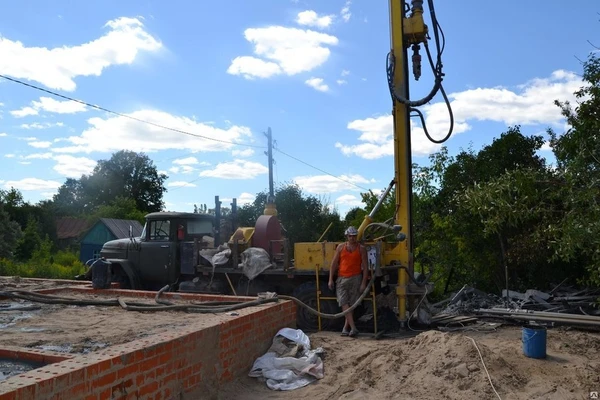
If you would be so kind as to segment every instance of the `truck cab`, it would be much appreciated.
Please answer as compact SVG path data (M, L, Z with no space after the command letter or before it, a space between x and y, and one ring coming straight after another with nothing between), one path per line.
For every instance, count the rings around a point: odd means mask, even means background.
M111 241L105 243L99 255L110 262L114 279L123 287L135 289L157 290L166 285L176 285L183 276L192 276L196 273L197 254L194 250L213 246L215 233L213 216L206 214L178 212L155 212L145 216L146 221L141 236Z

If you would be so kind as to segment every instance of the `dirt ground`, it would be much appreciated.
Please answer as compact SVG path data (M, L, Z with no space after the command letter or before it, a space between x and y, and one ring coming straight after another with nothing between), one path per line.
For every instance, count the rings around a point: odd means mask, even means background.
M116 306L83 306L46 304L15 299L11 300L0 300L0 346L15 346L40 349L68 353L85 353L110 346L125 343L151 335L175 330L194 324L207 326L226 321L234 317L228 313L207 314L167 311L145 312L128 311ZM0 278L0 291L21 289L26 290L54 287L49 282L13 282L11 278ZM112 296L82 294L65 290L52 295L71 298L108 300L117 298ZM128 303L132 302L156 304L153 298L130 298L119 296ZM235 311L239 316L256 311L257 307L249 307ZM180 299L173 301L178 304L191 303ZM15 310L15 308L30 307L35 309ZM7 280L11 285L6 285Z
M560 328L548 329L546 360L526 358L522 353L521 328L517 326L501 326L486 332L490 325L486 324L469 331L455 332L425 331L411 338L399 338L376 340L370 337L348 338L333 332L320 332L309 335L312 348L321 347L325 350L324 360L325 378L303 388L285 392L272 391L256 378L244 378L234 383L222 393L220 398L253 400L266 399L309 399L313 400L338 399L497 399L488 379L483 362L501 399L590 399L589 391L600 391L600 334ZM482 355L482 362L477 349L470 338L474 340Z
M590 391L600 391L600 333L564 328L549 329L547 343L548 358L544 360L529 359L522 354L521 327L481 323L463 331L443 332L433 330L401 337L376 340L368 334L355 339L339 336L339 332L320 332L310 334L312 348L323 347L324 378L306 387L287 392L278 392L268 389L265 383L253 378L245 377L229 385L221 394L222 399L260 400L264 399L311 400L340 399L498 399L492 388L486 370L501 399L588 399ZM137 313L114 307L81 307L58 305L34 304L41 307L37 310L0 312L0 345L38 348L69 353L83 353L199 322L209 324L233 318L225 313L220 315L165 312ZM0 290L23 289L27 290L63 286L60 282L40 282L0 277ZM31 305L27 302L0 300L1 307ZM76 293L61 293L62 296L81 297ZM249 308L238 311L241 315L253 310ZM153 299L130 299L152 303Z

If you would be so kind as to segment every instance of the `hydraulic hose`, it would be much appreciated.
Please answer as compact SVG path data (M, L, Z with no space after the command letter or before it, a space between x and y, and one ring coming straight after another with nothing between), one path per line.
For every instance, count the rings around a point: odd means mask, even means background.
M347 314L351 312L361 303L364 298L369 292L372 287L375 280L376 279L372 278L367 286L355 303L346 310L336 314L331 314L323 313L319 311L312 308L298 299L292 296L282 295L277 295L277 298L294 301L293 302L306 309L311 313L326 319L335 319L343 317Z
M26 300L39 303L84 306L118 306L129 311L138 311L142 312L155 311L183 311L201 313L218 313L229 312L240 309L277 301L277 298L259 299L251 301L227 302L220 301L197 304L174 304L164 300L160 300L157 304L153 304L134 302L125 302L122 298L103 300L95 300L79 299L55 296L32 292L17 290L15 291L4 291L0 292L0 297ZM162 291L159 291L154 299L157 300Z

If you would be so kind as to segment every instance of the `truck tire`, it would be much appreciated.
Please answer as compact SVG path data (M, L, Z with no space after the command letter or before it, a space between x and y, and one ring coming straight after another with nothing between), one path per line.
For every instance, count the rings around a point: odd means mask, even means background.
M316 282L305 282L294 289L292 296L296 298L317 311L316 286ZM302 306L297 305L297 327L306 331L318 331L318 319L316 315L311 313ZM341 308L337 304L335 300L321 300L320 311L327 314L334 314L340 312ZM321 330L328 330L339 324L337 320L321 318ZM320 283L321 297L335 297L335 293L331 292L325 283Z

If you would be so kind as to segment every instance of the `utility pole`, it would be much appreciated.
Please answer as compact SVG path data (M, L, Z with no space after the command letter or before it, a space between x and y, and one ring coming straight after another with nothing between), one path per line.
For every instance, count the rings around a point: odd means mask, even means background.
M275 204L274 188L273 179L273 166L274 162L272 152L273 145L272 134L270 126L265 134L268 141L268 149L265 153L268 158L269 180L269 195L268 195L264 212L265 215L277 215Z

